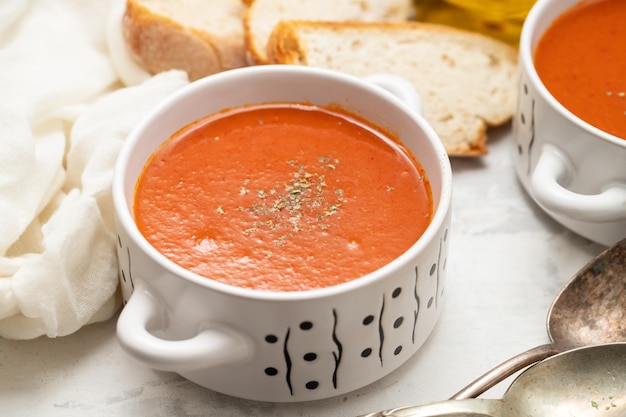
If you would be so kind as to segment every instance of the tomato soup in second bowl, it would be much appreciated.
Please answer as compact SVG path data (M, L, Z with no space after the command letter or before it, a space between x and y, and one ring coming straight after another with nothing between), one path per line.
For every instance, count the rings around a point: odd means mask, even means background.
M136 184L134 210L136 224L148 241L167 258L199 275L234 286L269 291L299 291L328 287L358 278L384 266L399 256L415 243L429 225L433 215L433 202L429 183L419 163L394 135L336 107L323 107L300 103L267 103L223 110L186 126L163 143L146 164Z
M542 35L535 50L534 65L541 80L553 96L568 110L586 122L612 135L626 139L626 0L583 0L559 16Z

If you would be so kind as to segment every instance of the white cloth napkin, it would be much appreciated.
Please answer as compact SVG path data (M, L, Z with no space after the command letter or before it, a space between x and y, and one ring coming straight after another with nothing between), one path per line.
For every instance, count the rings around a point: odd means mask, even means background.
M118 282L112 202L110 187L116 156L128 133L149 110L171 93L188 83L186 73L171 71L152 77L133 62L125 49L120 28L124 0L9 0L0 3L0 337L26 339L44 335L55 337L70 334L87 324L110 318L121 305L116 290Z

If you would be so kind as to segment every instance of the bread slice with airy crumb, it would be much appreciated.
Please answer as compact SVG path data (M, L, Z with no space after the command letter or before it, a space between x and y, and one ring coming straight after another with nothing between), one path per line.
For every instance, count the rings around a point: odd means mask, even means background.
M247 62L242 19L247 6L243 0L126 0L126 8L122 22L123 36L131 52L142 66L152 73L156 73L172 69L184 69L192 80L225 70L246 66Z
M263 64L268 63L266 49L268 39L274 27L279 21L304 19L309 20L336 21L405 21L414 15L413 0L245 0L249 6L244 16L245 39L248 52L249 64Z
M485 36L439 25L415 22L393 23L351 23L296 21L283 21L276 25L269 38L267 50L270 63L307 65L335 70L359 76L381 73L388 73L403 77L412 83L421 97L423 104L423 115L440 137L450 156L474 156L486 153L487 127L506 124L513 115L516 99L517 67L517 50L509 45Z

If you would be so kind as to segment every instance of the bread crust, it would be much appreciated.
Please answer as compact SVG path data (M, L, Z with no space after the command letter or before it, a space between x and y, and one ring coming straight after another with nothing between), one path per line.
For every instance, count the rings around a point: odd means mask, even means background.
M207 28L200 29L189 26L177 21L170 16L163 15L142 4L141 0L127 0L126 7L122 22L123 36L132 54L142 66L152 73L157 73L172 69L180 69L187 72L191 81L222 71L247 65L245 46L243 36L243 26L240 33L234 36L230 34L220 35L214 33ZM241 5L241 15L245 9L245 5L239 0L234 0Z
M250 65L259 64L266 64L270 62L265 47L271 32L277 23L284 20L295 20L305 18L311 20L338 21L405 21L414 15L413 0L369 0L337 2L333 8L333 3L320 0L242 0L249 5L243 16L244 36L247 52L247 60ZM283 3L289 3L288 9ZM344 8L339 10L339 5Z
M424 116L440 137L450 156L477 156L487 153L487 128L508 124L514 112L517 72L517 50L509 45L485 36L440 25L416 22L339 22L283 21L275 26L268 42L268 57L270 63L320 66L360 76L381 72L398 75L411 81L422 98L424 109ZM338 52L329 47L327 57L320 44L324 41L329 44L341 41L343 45ZM382 47L372 50L372 46L382 39L389 39L388 48ZM317 36L323 40L313 46L311 39ZM461 49L467 62L461 62ZM473 54L477 57L472 61L468 60ZM455 75L444 80L445 75ZM403 48L394 46L403 43Z

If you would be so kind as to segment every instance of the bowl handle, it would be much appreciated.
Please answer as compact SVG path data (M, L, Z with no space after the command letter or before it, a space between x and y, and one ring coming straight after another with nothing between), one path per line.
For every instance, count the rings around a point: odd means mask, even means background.
M569 158L557 147L551 144L544 144L530 182L533 193L538 203L547 210L559 215L566 216L576 220L590 222L608 222L626 220L626 184L614 184L598 194L590 195L579 194L564 188L571 179L575 170Z
M202 369L219 365L231 364L244 361L252 357L252 343L243 335L228 327L212 323L201 326L195 336L182 340L167 340L156 336L156 330L167 327L169 319L163 304L148 288L140 284L135 290L120 315L117 325L117 333L120 344L134 359L147 366L154 369L179 372Z
M412 111L422 116L423 112L421 99L413 84L404 78L398 76L387 74L375 74L363 77L364 80L377 86L387 91L399 99Z

